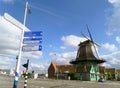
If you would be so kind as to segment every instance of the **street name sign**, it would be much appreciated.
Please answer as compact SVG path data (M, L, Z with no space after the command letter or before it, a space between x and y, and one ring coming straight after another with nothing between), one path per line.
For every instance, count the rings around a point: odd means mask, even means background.
M42 50L42 46L40 45L36 46L23 46L22 49L24 51L41 51Z
M24 38L23 41L24 44L37 44L42 43L42 38Z
M26 32L24 33L24 37L35 37L42 36L42 31L37 31L35 32Z

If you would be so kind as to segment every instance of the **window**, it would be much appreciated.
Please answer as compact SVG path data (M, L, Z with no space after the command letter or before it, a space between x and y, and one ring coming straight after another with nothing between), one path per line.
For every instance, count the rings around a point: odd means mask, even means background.
M92 72L91 77L92 78L94 78L94 74Z

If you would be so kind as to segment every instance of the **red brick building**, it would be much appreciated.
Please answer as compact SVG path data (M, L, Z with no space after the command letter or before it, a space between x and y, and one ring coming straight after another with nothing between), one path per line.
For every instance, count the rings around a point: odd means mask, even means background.
M53 63L51 63L48 69L48 78L54 78L56 76L57 70L57 64Z
M66 74L75 73L75 67L72 65L58 65L54 63L51 63L48 69L48 77L51 78L55 78L55 77L64 75L65 76L69 76Z

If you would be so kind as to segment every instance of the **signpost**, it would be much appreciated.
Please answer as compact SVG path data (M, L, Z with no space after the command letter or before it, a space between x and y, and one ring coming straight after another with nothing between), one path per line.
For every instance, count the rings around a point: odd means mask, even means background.
M18 56L18 58L16 62L15 76L14 80L13 87L13 88L17 88L18 86L18 85L19 71L21 58L22 50L23 41L25 28L26 21L27 11L29 10L28 7L29 3L28 5L28 1L26 1L26 6L24 16L24 20L23 25L18 26L20 25L17 26L23 29L22 30L20 41L20 46ZM14 22L14 25L16 25L16 22ZM10 18L10 17L11 16L7 17ZM10 20L8 19L7 19L8 21ZM11 23L13 22L11 21L10 21ZM24 27L21 27L22 26Z
M42 50L42 46L41 45L29 46L24 47L23 45L23 41L24 37L32 37L32 38L28 39L26 40L31 40L26 42L27 44L31 43L35 44L37 42L41 43L41 39L40 38L32 39L34 37L37 36L42 36L42 31L36 32L25 32L25 30L26 26L25 28L26 21L27 11L31 9L28 8L28 4L29 5L27 0L26 1L26 6L24 16L24 20L23 24L22 24L15 19L13 17L6 13L4 15L4 19L5 19L14 25L20 28L21 30L22 28L21 32L22 30L20 41L20 46L18 54L19 55L15 58L17 59L16 63L15 72L15 76L13 86L13 88L17 88L18 86L19 72L20 65L21 59L22 49L28 51L30 50L33 51L39 50L38 51Z
M23 42L24 44L28 44L23 46L22 47L22 51L41 51L42 50L42 46L38 44L42 43L42 38L39 37L42 36L42 31L37 31L39 32L25 32L24 35L25 39L24 37ZM24 88L27 88L27 81L28 75L27 77L28 73L28 67L29 59L28 59L26 64L22 65L26 68L26 73L24 85Z
M41 31L37 31L35 32L25 32L24 35L23 43L27 45L24 45L22 48L23 51L41 51L42 50L42 46L38 44L42 43L42 38L39 37L41 37L43 32Z

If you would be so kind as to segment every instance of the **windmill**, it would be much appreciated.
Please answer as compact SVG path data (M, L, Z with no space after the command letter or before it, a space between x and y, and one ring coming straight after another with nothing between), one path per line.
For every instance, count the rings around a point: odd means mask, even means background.
M88 41L89 39L92 44L95 51L95 53L98 59L99 57L99 55L96 47L97 46L100 46L98 44L94 42L90 31L88 25L86 25L87 27L87 29L90 39L87 37L82 33L80 34L87 39ZM95 45L96 45L96 46L95 46Z
M88 40L81 42L80 43L78 46L79 46L77 53L77 56L75 60L70 61L70 63L75 65L76 67L76 72L80 74L79 76L81 79L82 80L86 80L84 81L89 80L97 80L98 76L97 78L97 74L99 73L98 65L107 61L104 60L99 58L99 57L96 46L100 46L98 44L94 42L92 36L88 27L87 25L87 29L89 36L89 38L87 37L82 33L81 33L83 36L84 37ZM91 46L93 46L94 52L95 50L96 58L95 55L93 53ZM90 76L93 75L92 77Z

